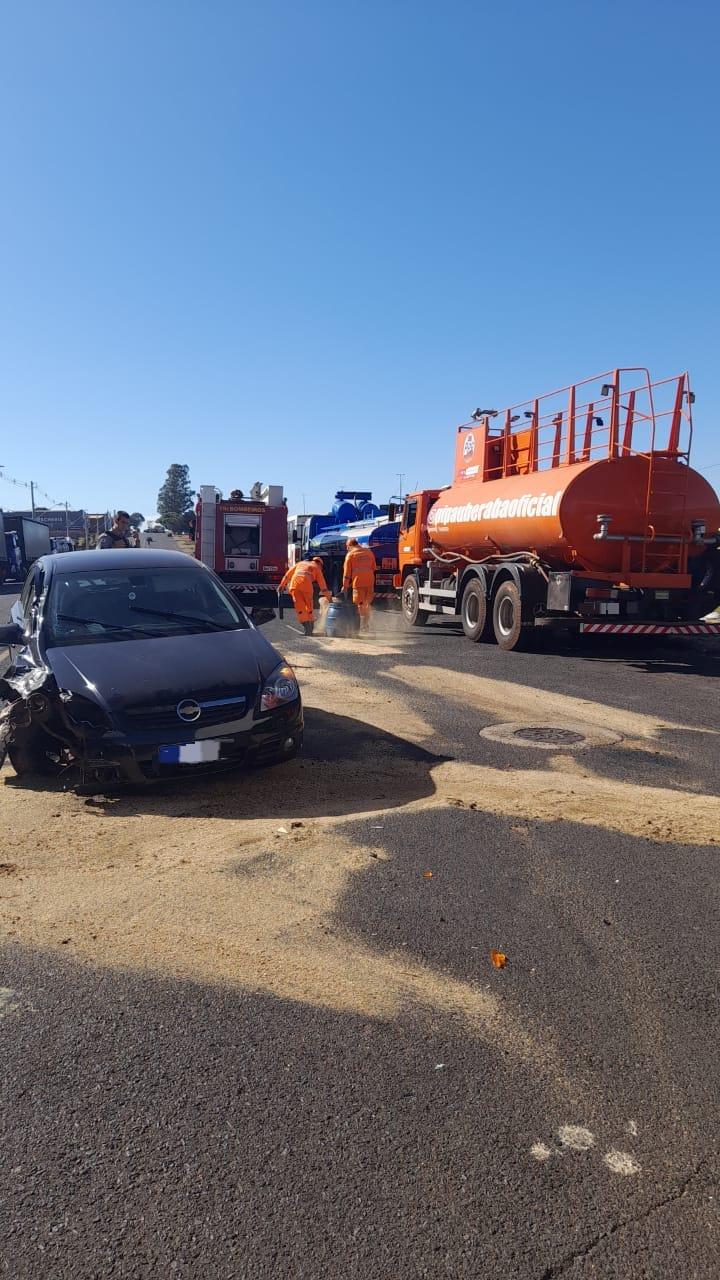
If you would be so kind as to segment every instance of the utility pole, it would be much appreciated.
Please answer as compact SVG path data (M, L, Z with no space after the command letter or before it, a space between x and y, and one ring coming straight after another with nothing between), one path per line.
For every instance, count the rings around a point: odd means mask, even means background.
M403 495L403 485L404 477L405 473L395 473L398 475L399 483L399 498L402 499Z
M302 496L303 508L303 514L305 514L305 506L306 496L303 492Z
M30 484L31 508L31 512L33 519L35 516L35 511L34 488L34 482L30 480Z
M66 499L65 504L65 510L66 538L70 537L69 536L68 510L69 503Z

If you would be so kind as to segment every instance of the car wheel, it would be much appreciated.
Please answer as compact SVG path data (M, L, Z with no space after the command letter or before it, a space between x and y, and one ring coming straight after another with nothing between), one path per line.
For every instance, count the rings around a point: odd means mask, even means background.
M420 609L420 605L418 581L414 574L410 574L406 579L402 589L401 604L403 616L409 626L421 626L427 624L429 613Z
M51 759L49 753L53 745L48 737L40 730L33 728L14 732L8 744L7 755L18 777L31 775L42 776L52 776L58 772L58 763Z

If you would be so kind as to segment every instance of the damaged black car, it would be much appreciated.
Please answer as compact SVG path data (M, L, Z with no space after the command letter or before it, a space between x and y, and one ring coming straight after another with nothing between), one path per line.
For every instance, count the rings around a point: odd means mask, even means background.
M300 693L294 673L212 571L179 551L132 550L68 553L40 558L33 566L12 613L12 625L0 628L0 645L11 645L12 664L0 683L0 765L7 754L17 774L57 775L84 794L128 784L143 784L241 765L269 765L291 758L302 746L303 719Z

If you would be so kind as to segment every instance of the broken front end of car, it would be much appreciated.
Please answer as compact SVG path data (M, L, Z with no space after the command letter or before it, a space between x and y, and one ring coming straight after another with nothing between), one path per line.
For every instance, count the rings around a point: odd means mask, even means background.
M192 713L201 723L190 728L183 716L187 703L143 704L112 715L90 697L58 688L53 674L44 668L9 673L0 683L0 699L6 700L0 711L0 766L7 757L18 775L53 777L83 795L120 787L148 784L246 765L250 767L276 764L293 757L302 745L303 726L302 705L295 685L295 697L273 698L269 680L261 694L192 703Z

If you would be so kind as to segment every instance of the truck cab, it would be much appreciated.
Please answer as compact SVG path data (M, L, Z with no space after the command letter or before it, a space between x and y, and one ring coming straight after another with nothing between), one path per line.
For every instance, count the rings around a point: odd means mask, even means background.
M405 579L427 561L427 514L443 490L437 489L430 489L407 495L404 502L398 542L398 568L393 583L396 589L401 590Z

